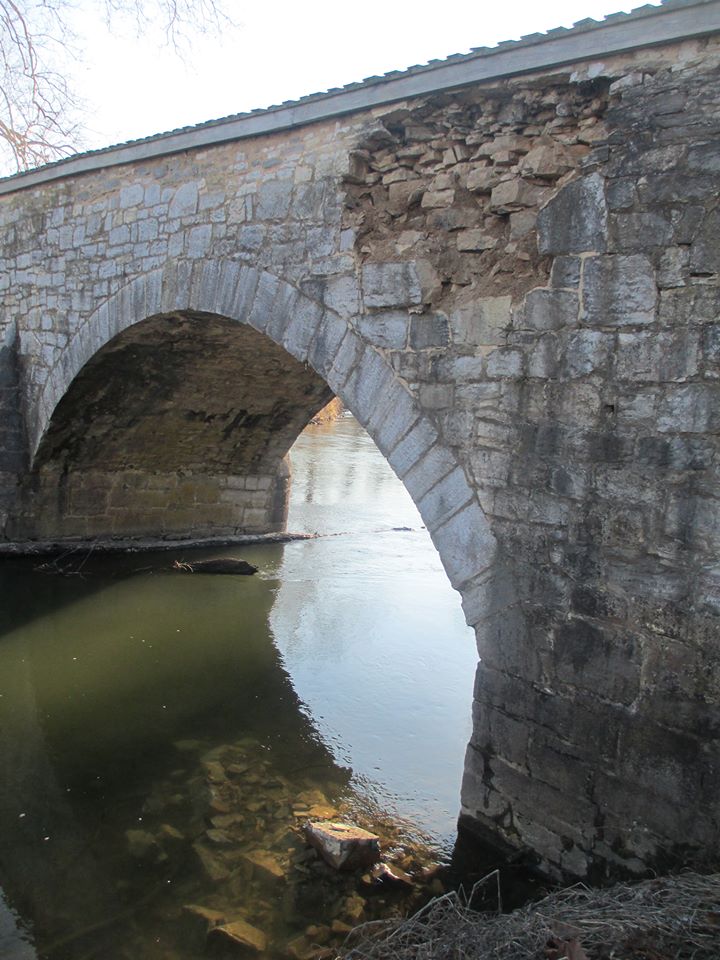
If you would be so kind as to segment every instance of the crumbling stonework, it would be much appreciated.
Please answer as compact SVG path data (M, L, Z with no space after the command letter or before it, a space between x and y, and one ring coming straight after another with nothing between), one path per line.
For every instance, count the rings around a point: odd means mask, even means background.
M0 436L0 506L4 537L226 534L281 525L287 480L282 458L300 430L334 392L365 426L416 502L477 635L481 655L463 789L463 821L516 848L530 848L546 872L586 876L630 872L702 856L718 857L720 534L718 513L720 162L720 43L703 37L516 75L339 115L293 129L95 170L9 193L0 200L4 264L0 400L8 425Z

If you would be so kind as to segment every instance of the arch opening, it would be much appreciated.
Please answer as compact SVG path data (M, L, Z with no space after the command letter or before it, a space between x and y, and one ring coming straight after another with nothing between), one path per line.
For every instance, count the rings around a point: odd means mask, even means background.
M248 326L223 317L190 311L151 317L125 329L99 350L82 368L58 404L38 448L28 487L28 506L33 516L43 515L45 536L115 537L218 536L281 530L286 520L288 473L284 460L288 450L305 425L334 395L324 380L267 337Z

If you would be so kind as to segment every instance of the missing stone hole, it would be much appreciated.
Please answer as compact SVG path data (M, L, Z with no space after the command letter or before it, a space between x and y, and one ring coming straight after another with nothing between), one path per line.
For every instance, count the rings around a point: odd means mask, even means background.
M606 413L611 415L615 413L616 409L615 404L605 404L604 409Z

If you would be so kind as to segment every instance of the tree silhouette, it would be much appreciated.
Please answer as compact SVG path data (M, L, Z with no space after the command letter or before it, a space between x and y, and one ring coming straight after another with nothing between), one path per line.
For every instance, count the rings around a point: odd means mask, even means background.
M72 88L63 72L63 65L70 57L79 57L77 39L71 25L72 0L0 0L0 167L19 171L43 164L76 151L82 143L81 101L78 92ZM101 12L109 27L121 20L130 20L138 36L150 25L162 27L167 43L181 55L193 33L219 33L233 22L219 0L84 0L85 10Z

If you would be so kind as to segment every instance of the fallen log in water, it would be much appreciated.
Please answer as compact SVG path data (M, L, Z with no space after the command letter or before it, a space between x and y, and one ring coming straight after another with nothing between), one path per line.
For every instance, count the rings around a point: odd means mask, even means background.
M191 562L175 561L172 569L190 573L219 574L250 575L255 574L258 568L243 560L231 557L197 560Z

